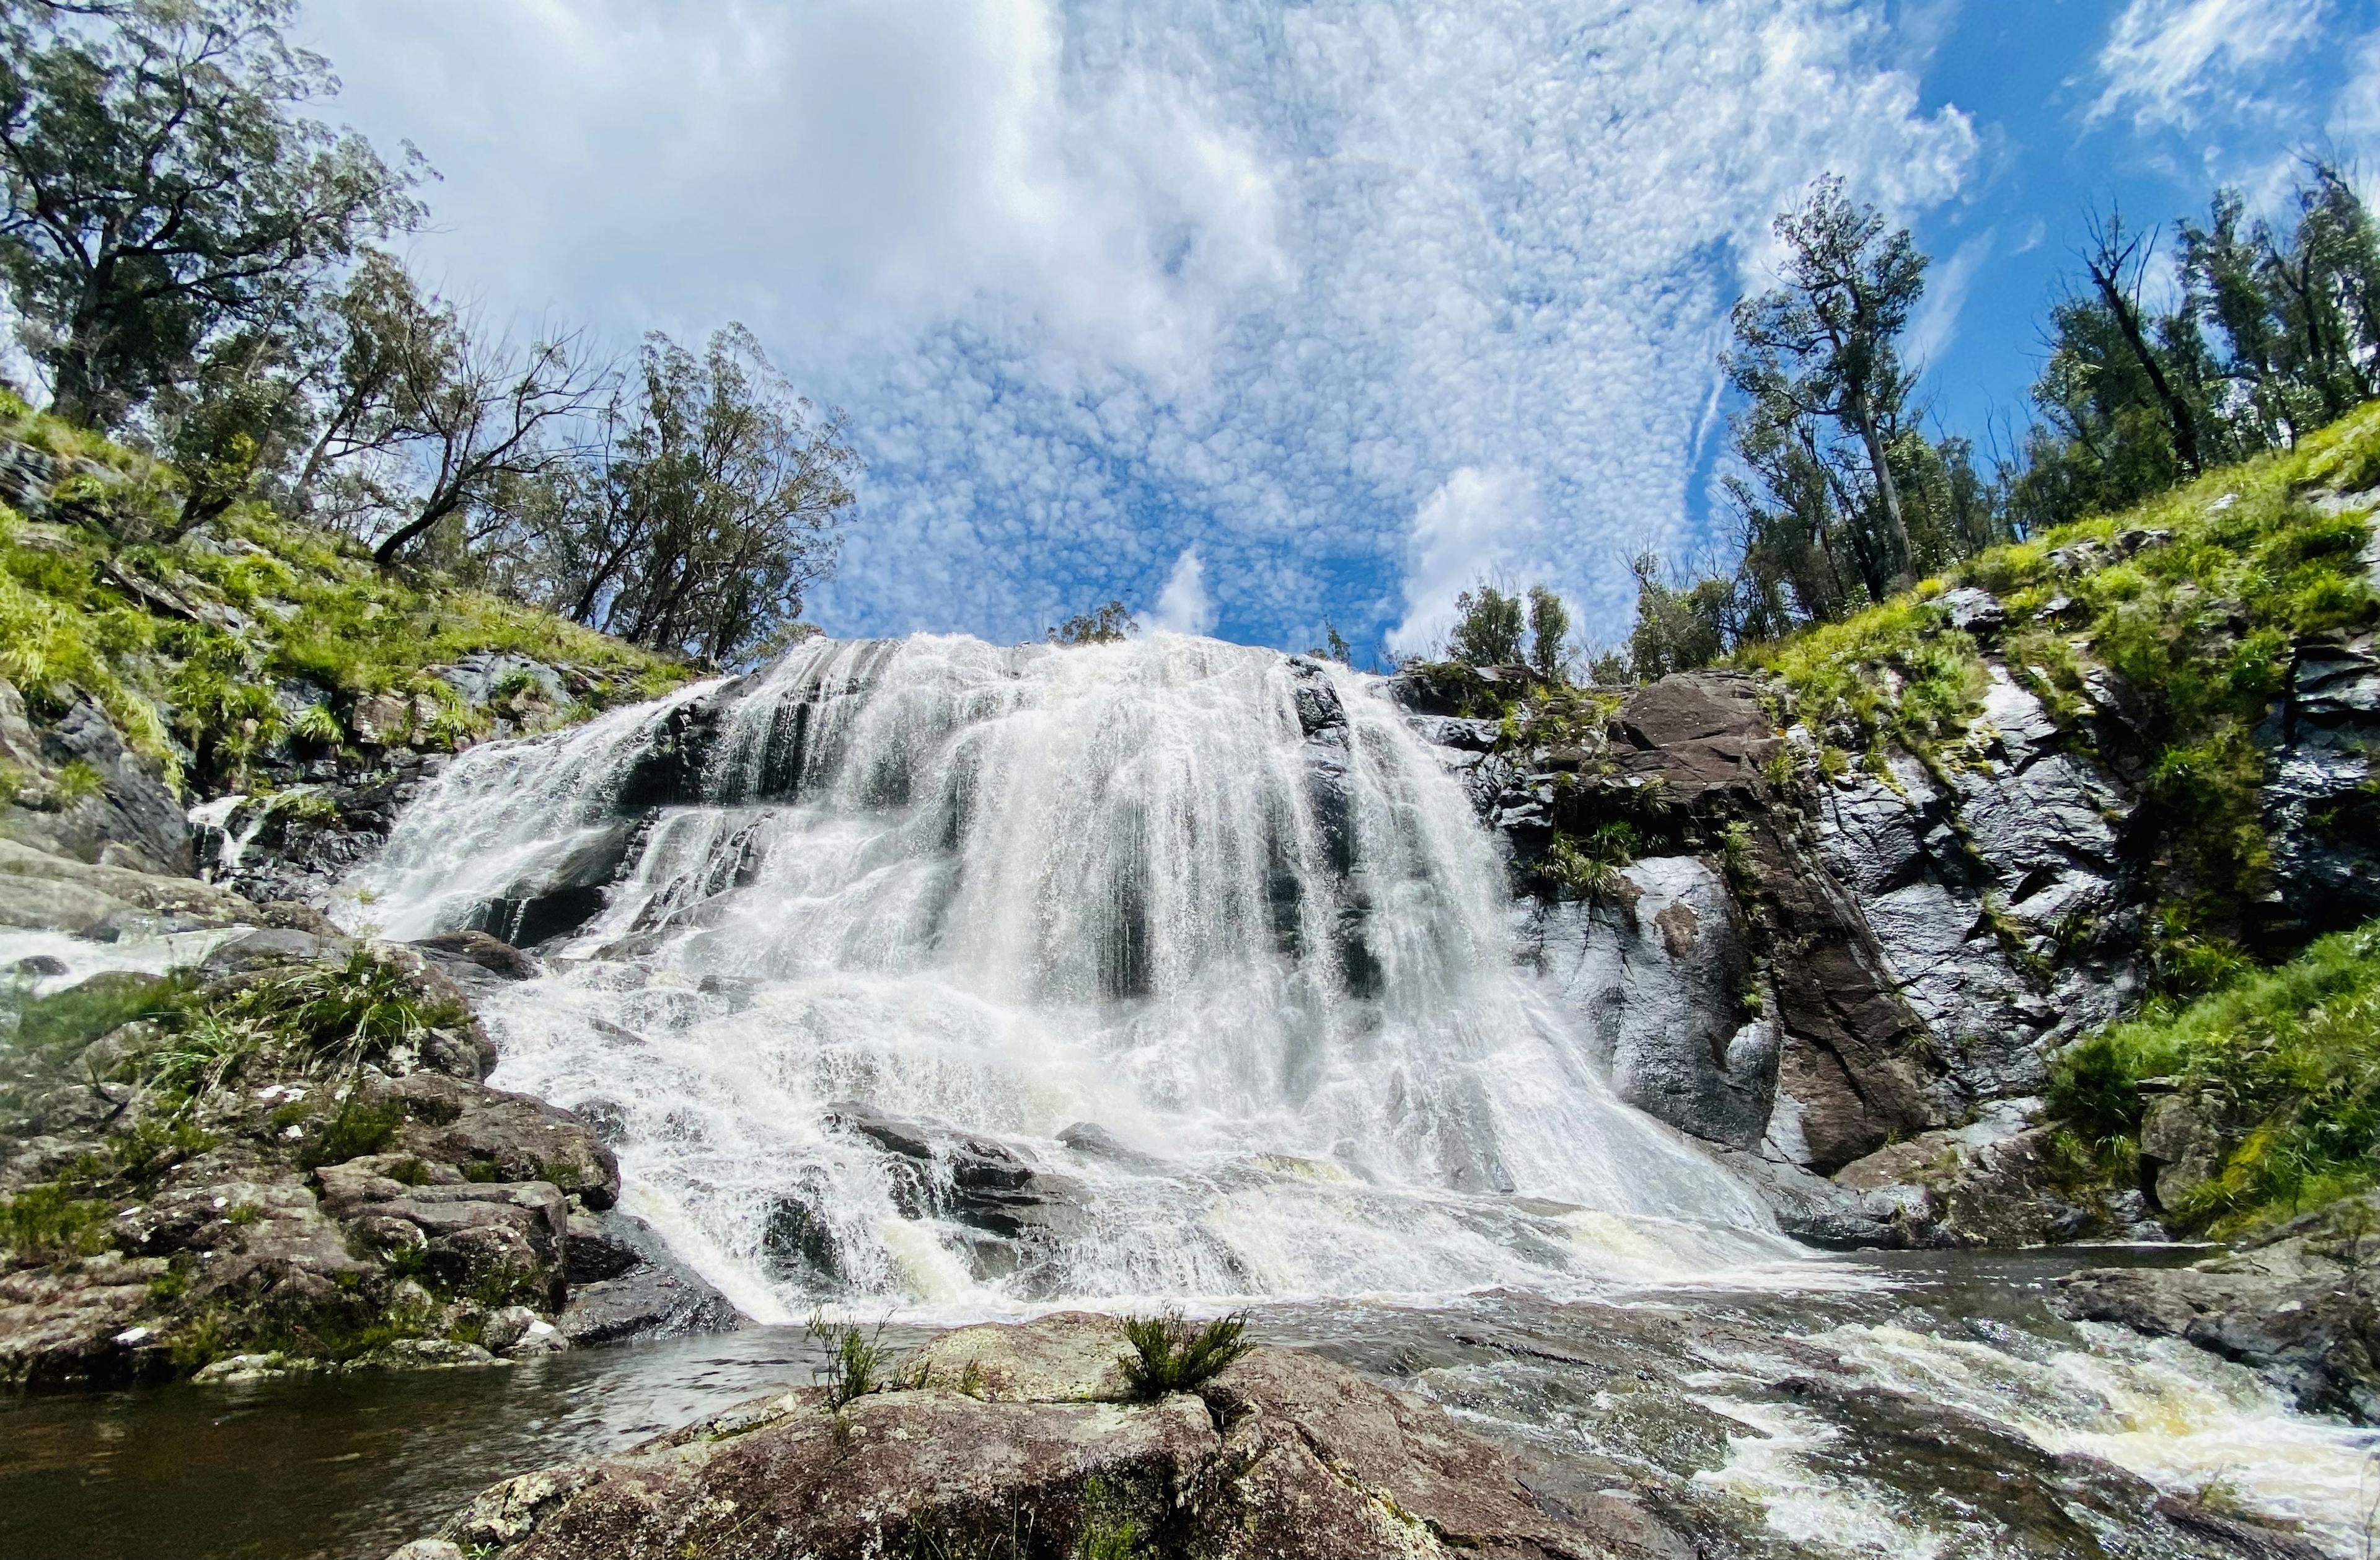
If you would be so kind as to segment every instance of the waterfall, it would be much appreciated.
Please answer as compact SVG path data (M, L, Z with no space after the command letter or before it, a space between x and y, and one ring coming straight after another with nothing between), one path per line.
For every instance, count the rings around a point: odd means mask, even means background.
M459 756L403 814L382 855L348 882L338 912L351 925L402 938L473 925L542 945L549 973L483 1004L504 1055L495 1081L584 1112L617 1142L634 1208L755 1315L785 1317L825 1300L951 1314L1063 1300L1452 1293L1510 1284L1557 1289L1684 1274L1784 1253L1758 1198L1674 1133L1619 1103L1590 1063L1587 1036L1513 970L1503 865L1462 789L1369 679L1338 665L1163 633L1114 646L996 648L962 636L807 644L746 679L698 685L555 737L484 746Z

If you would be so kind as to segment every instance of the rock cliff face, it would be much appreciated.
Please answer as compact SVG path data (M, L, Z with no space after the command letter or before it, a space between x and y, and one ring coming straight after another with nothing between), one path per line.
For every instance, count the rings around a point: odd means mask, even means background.
M1422 668L1388 685L1505 841L1516 872L1516 956L1594 1027L1621 1097L1717 1149L1769 1189L1789 1229L1825 1242L2019 1244L2155 1231L2155 1161L2140 1188L2066 1190L2037 1110L2056 1050L2140 1000L2157 820L2143 818L2140 699L2117 677L2091 672L2077 709L2054 714L1998 650L2006 612L1989 593L1968 587L1931 603L1932 628L1980 644L1982 681L1958 739L1925 756L1886 744L1867 764L1847 765L1796 713L1785 685L1726 672L1677 675L1641 689L1579 692L1544 688L1521 669ZM2257 736L2277 892L2241 916L2277 947L2353 924L2380 909L2369 756L2380 746L2380 664L2372 636L2326 634L2303 641ZM2171 540L2143 531L2069 567L2101 567Z

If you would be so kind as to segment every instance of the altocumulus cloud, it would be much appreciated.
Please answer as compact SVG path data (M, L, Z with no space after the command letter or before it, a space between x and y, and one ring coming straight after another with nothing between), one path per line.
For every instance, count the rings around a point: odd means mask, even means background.
M1017 639L1110 594L1150 609L1161 595L1236 638L1305 645L1324 616L1415 649L1441 631L1453 591L1480 571L1554 580L1582 603L1593 633L1625 622L1630 555L1683 542L1727 300L1769 262L1767 218L1825 168L1903 213L1952 197L1975 156L1973 128L1956 111L1929 111L1875 0L1719 0L1662 6L1609 0L1456 0L1219 6L1181 0L827 0L796 7L602 0L357 0L316 11L310 32L347 79L340 112L380 137L412 136L447 173L419 262L489 302L696 334L732 316L750 323L803 386L850 409L870 464L863 520L817 614L840 633L949 627Z

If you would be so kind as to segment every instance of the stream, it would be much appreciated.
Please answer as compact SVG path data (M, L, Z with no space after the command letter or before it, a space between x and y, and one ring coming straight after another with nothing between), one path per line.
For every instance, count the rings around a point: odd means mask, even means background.
M2380 1484L2372 1456L2380 1434L2289 1412L2252 1375L2192 1347L2055 1321L2041 1303L2044 1285L2076 1266L2177 1260L2191 1253L2109 1248L2010 1253L1890 1254L1809 1261L1567 1302L1497 1293L1429 1308L1338 1301L1258 1307L1250 1329L1262 1341L1307 1347L1443 1404L1472 1427L1589 1488L1623 1480L1662 1493L1667 1517L1717 1556L1827 1560L1855 1556L2013 1557L2152 1554L2126 1538L2147 1486L2292 1524L2333 1554L2362 1555ZM178 1384L98 1395L0 1399L0 1555L376 1557L435 1527L487 1483L545 1465L614 1450L744 1399L808 1382L820 1352L801 1328L780 1326L582 1350L502 1369L223 1387ZM892 1323L883 1341L913 1348L931 1329Z

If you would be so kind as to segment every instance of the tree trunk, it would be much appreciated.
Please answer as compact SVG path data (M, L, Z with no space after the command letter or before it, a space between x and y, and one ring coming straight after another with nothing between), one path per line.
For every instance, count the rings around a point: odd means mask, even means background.
M1863 400L1854 403L1852 413L1870 464L1884 518L1885 568L1890 589L1903 588L1913 580L1912 549L1905 522L1898 484L1891 472L1879 433Z
M2140 316L2118 285L2116 274L2094 262L2090 272L2128 345L2151 383L2152 390L2166 415L2178 456L2187 475L2195 476L2204 469L2194 420L2188 408L2171 386L2146 337Z
M458 507L450 500L433 500L416 519L401 527L382 542L374 551L374 563L383 568L389 567L399 552Z

